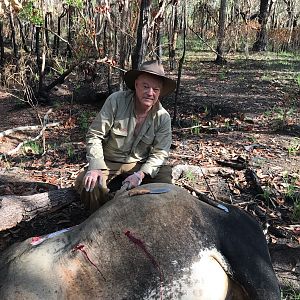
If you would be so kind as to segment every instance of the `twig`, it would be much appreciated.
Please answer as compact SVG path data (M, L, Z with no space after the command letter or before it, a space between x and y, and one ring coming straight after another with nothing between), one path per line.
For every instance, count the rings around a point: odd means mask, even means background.
M187 158L191 158L196 159L197 157L190 155L182 155L174 153L172 153L171 152L170 157L176 157Z

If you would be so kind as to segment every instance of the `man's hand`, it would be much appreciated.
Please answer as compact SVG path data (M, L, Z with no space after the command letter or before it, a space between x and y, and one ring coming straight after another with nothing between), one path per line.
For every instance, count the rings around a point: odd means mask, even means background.
M145 176L143 172L139 171L140 172L135 172L131 175L126 178L122 183L124 185L126 183L128 183L128 188L126 189L131 189L136 187L140 185L144 177Z
M103 175L101 170L89 170L91 171L87 171L83 180L84 182L84 186L87 192L92 192L97 182L98 183L100 187L102 184L102 179Z

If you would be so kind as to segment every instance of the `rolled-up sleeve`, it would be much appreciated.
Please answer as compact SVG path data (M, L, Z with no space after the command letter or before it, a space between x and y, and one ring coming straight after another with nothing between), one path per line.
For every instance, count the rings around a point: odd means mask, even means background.
M155 135L152 148L146 161L142 166L140 170L147 174L151 176L152 178L156 176L158 172L160 167L164 164L169 155L172 140L171 125L171 119L168 113L166 111L161 117L161 121Z

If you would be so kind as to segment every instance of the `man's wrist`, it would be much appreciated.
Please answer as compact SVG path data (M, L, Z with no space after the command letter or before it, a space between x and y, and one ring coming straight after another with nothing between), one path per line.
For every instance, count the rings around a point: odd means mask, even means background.
M143 180L145 176L145 173L143 171L139 171L135 173L139 175L137 176L139 176L141 180Z

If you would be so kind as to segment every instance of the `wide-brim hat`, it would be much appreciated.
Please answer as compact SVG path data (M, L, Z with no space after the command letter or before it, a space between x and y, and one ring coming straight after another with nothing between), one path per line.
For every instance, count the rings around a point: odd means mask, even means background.
M166 96L173 92L176 87L176 82L173 80L165 76L164 69L162 65L158 61L154 60L150 61L148 61L143 63L138 69L131 70L126 72L124 76L124 79L127 86L129 88L132 90L135 90L135 81L139 75L145 73L154 75L159 78L163 81L163 86L160 92L160 97Z

